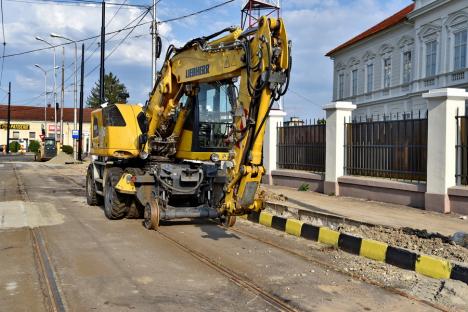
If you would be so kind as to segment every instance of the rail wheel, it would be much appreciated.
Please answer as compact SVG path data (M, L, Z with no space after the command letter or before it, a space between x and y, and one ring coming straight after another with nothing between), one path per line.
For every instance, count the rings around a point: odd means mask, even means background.
M93 206L101 205L103 201L103 200L102 196L96 193L96 187L94 179L93 165L91 163L88 167L86 179L86 193L87 201L88 205Z
M128 206L125 199L125 196L117 192L115 188L123 172L121 168L116 167L112 167L107 169L108 170L105 181L104 190L104 210L105 214L108 219L120 219L126 216L128 212Z
M236 221L236 216L222 216L221 219L221 224L227 228L232 227L235 225Z
M144 219L143 223L146 229L151 230L158 230L159 226L159 220L160 216L159 212L160 210L158 202L156 199L151 199L146 205L144 211Z

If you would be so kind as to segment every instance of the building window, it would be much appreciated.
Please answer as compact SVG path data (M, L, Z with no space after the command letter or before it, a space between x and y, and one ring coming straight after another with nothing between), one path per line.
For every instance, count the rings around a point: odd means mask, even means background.
M437 42L438 41L435 40L428 42L426 44L426 77L430 77L436 75L436 68L437 48Z
M36 133L34 132L29 132L29 139L35 139L36 137Z
M406 84L410 83L411 82L412 64L412 55L411 51L408 51L403 53L403 83Z
M374 71L373 64L368 64L367 67L367 93L369 93L373 91L373 79Z
M466 29L455 33L454 48L454 70L457 70L462 69L466 67L466 61L467 39L467 31Z
M358 71L357 69L352 71L352 95L355 96L357 95L358 91Z
M15 139L19 139L19 131L13 131L13 138Z
M384 59L384 86L383 86L385 89L390 88L391 82L391 58L388 58Z
M339 77L338 95L339 100L340 99L344 98L344 74L340 74Z

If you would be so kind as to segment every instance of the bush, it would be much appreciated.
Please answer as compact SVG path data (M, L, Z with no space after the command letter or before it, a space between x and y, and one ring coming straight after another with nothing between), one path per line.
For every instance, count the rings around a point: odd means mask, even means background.
M29 151L35 153L37 153L39 151L40 147L40 143L36 140L31 140L29 144Z
M69 145L63 145L61 149L62 149L63 153L64 151L65 153L70 155L73 154L73 147Z
M9 148L10 152L16 153L17 152L18 152L21 146L20 146L19 142L15 141L14 141L10 143Z
M305 184L301 184L298 189L298 191L309 191L310 187L310 185L308 184L303 183Z

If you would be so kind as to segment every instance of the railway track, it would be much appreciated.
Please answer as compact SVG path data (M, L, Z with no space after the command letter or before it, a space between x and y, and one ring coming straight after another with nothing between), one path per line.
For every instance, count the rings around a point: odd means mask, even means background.
M299 310L293 307L282 299L270 293L241 275L223 266L212 259L200 253L163 232L157 231L158 235L187 254L201 262L226 277L232 282L238 286L254 294L263 300L273 308L278 311L297 311ZM66 176L62 176L76 186L84 187L85 186L71 178Z
M38 226L37 228L29 228L34 256L35 260L36 268L44 297L47 310L53 312L63 312L67 311L61 293L57 279L57 275L51 263L51 259L47 247L46 240L45 240L41 230ZM28 202L30 199L20 175L17 170L16 165L14 165L13 168L14 173L17 183L18 190L23 201Z
M255 294L274 308L279 311L297 311L299 310L277 296L270 293L254 283L245 278L239 274L223 266L212 259L191 248L185 244L175 239L162 231L156 232L163 238L196 259L225 276L234 283L240 287L245 289ZM234 227L228 230L247 238L252 239L266 245L283 251L307 261L317 264L325 268L342 273L354 279L376 286L392 293L406 298L413 301L425 304L441 311L448 311L447 309L428 301L417 298L395 288L389 287L377 281L369 279L364 276L353 274L349 272L345 272L323 261L305 255L297 252L291 249L276 245L269 241L258 237ZM84 186L70 177L63 176L68 180L75 185L83 188ZM226 228L213 220L212 224L224 229Z

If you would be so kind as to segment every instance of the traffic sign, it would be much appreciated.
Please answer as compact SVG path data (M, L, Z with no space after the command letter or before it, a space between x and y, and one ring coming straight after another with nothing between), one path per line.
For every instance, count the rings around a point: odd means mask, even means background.
M77 130L72 130L72 138L75 139L79 139L79 131Z

